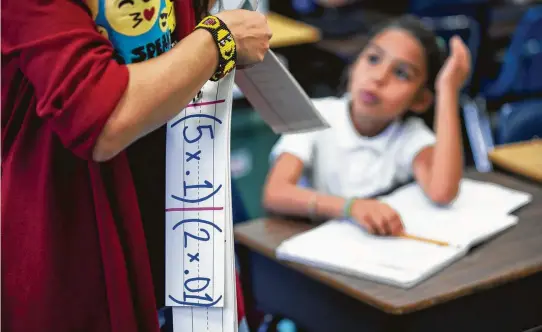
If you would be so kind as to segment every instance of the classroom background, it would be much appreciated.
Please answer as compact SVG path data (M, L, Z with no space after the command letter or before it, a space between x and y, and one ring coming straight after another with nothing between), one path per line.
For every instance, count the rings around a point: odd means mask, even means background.
M461 106L462 128L466 169L492 177L497 173L522 179L530 190L539 192L542 179L542 146L539 139L542 135L542 2L523 0L410 0L383 1L371 0L260 0L260 10L266 12L273 35L270 46L311 98L342 95L344 87L346 67L351 63L366 40L366 35L373 24L398 15L408 13L418 16L445 41L456 34L462 37L472 53L472 73L462 92ZM263 185L270 166L269 153L279 136L271 130L243 97L239 90L235 92L233 109L231 143L231 163L234 219L236 227L255 219L267 217L261 205ZM259 332L271 331L288 332L313 331L305 321L299 322L288 314L289 306L280 311L267 308L252 294L258 285L267 284L271 290L282 275L271 268L257 275L254 271L262 266L253 262L261 258L243 246L236 253L252 271L242 271L244 290L247 294L247 310L252 330ZM332 312L324 308L323 311L309 311L300 320L333 321ZM539 273L536 286L537 292L530 295L542 298L542 285ZM542 270L541 252L537 252L535 268L538 272ZM372 312L368 320L379 321L382 317ZM400 324L385 331L403 331ZM499 312L498 306L494 308L496 316L510 313ZM273 303L273 291L265 293ZM542 321L542 304L537 313ZM516 151L498 148L517 147ZM305 305L301 300L292 307ZM360 327L359 331L374 331ZM332 327L329 331L343 331ZM542 210L538 202L537 211Z

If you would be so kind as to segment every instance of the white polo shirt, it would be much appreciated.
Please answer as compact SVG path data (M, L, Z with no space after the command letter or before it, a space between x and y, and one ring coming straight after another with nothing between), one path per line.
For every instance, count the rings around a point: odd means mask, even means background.
M324 118L329 122L330 128L324 130L306 133L283 135L276 143L271 153L271 160L276 159L280 154L288 152L298 157L304 164L306 175L313 188L320 192L343 197L369 197L377 195L389 190L398 184L409 180L413 175L412 163L415 157L422 149L435 143L435 135L420 118L411 118L403 122L397 121L392 123L380 134L374 137L363 137L358 134L351 121L348 109L348 97L318 99L313 101L316 107Z

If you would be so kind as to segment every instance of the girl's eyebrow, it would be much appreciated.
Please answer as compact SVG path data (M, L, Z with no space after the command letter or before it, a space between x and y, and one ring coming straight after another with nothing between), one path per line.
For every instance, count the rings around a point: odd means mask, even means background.
M373 42L369 42L369 45L368 43L367 48L371 48L375 49L379 52L381 53L385 53L383 49L381 47L374 43Z
M402 58L392 58L395 60L408 67L413 71L415 75L420 75L421 71L416 65L409 61ZM382 53L386 54L387 53L383 48L376 44L372 42L371 41L368 45L368 49L369 48L375 49L378 53Z

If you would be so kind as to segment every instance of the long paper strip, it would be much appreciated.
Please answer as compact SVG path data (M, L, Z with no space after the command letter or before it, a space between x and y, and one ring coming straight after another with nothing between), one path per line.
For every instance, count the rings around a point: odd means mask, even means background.
M234 72L217 83L207 82L203 88L200 98L187 106L181 113L168 123L166 149L166 304L172 307L174 332L237 332L238 328L236 300L232 213L231 209L230 128ZM328 126L319 115L302 89L270 51L263 62L240 76L241 89L269 125L277 132L305 131L324 128ZM238 7L250 10L257 8L257 0L242 0ZM225 9L219 2L219 10ZM273 102L275 97L280 102Z
M217 83L207 82L202 91L201 99L190 104L176 117L168 123L166 158L166 203L166 304L173 307L174 331L237 331L234 255L232 231L229 153L232 92L234 72Z
M233 237L232 227L226 227L225 246L225 261L226 273L225 302L223 308L209 307L210 308L192 307L173 307L173 320L174 332L197 332L202 331L219 332L238 332L237 310L236 301L234 256ZM227 218L231 220L231 209L228 209L228 213Z

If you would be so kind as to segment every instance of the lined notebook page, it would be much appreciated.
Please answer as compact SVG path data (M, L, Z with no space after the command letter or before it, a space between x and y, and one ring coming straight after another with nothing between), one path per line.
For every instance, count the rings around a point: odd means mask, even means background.
M415 183L409 184L380 199L398 210L405 209L419 209L430 210L436 212L444 210L471 210L490 211L494 213L508 214L533 200L531 194L515 190L496 184L468 179L462 179L458 196L453 203L445 207L440 207L431 202L426 196L420 186Z
M401 238L375 236L368 234L358 226L346 221L330 221L314 229L283 242L278 248L276 253L278 258L292 261L407 288L418 283L464 255L470 247L518 223L518 218L507 214L532 200L531 195L488 183L463 179L459 196L455 202L447 207L438 207L431 203L416 184L409 185L382 199L398 211L409 234L450 243L450 246L440 246L419 241Z
M432 210L426 210L413 208L405 209L404 208L399 211L407 233L418 236L449 243L456 246L465 247L470 247L487 239L517 224L519 218L512 215L496 214L491 211L475 210L441 210L436 213Z
M283 242L277 249L276 255L280 259L288 260L342 273L361 277L404 287L409 287L424 279L439 269L445 266L464 253L464 249L453 247L445 247L403 238L381 237L368 234L352 223L338 220L333 220L311 230Z
M454 202L447 206L438 206L428 199L419 185L414 182L401 188L389 195L380 199L395 209L400 215L408 233L420 236L451 243L458 246L472 246L518 223L517 217L508 214L531 201L531 194L515 190L496 184L462 178L458 195Z

